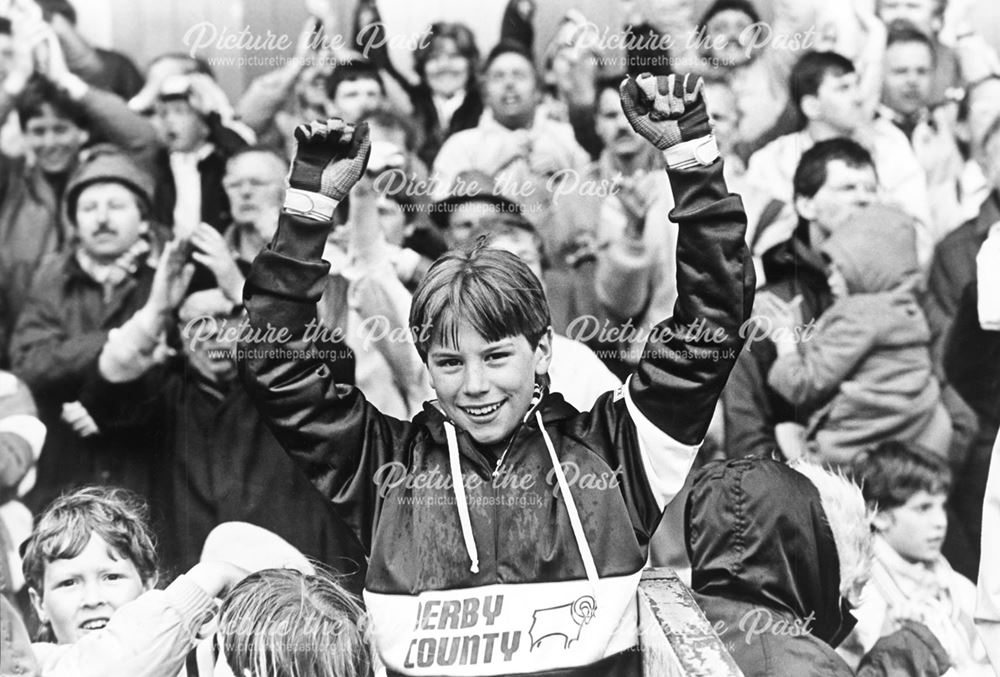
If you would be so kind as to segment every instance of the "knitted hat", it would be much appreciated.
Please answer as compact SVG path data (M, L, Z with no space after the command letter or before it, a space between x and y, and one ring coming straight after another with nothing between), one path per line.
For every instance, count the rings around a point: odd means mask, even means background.
M68 182L65 194L67 213L71 222L75 224L76 209L77 201L83 189L92 184L110 182L119 183L130 189L137 197L144 214L150 214L155 187L151 176L141 168L120 148L111 144L100 144L87 149L81 155L80 162Z

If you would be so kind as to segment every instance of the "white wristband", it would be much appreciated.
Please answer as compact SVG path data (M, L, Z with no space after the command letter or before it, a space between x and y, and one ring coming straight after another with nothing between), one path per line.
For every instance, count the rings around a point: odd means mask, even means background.
M288 187L286 191L283 208L286 212L319 221L327 222L332 220L333 215L339 203L338 201L321 194Z
M702 137L677 144L662 152L669 168L674 169L682 169L699 166L707 166L713 163L720 155L714 135L710 134Z

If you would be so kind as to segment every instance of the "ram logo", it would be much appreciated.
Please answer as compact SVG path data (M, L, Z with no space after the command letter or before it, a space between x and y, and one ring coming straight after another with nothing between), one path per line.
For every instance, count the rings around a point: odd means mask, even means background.
M583 626L593 618L596 612L596 604L594 598L588 595L579 598L570 604L543 609L536 610L533 615L533 622L529 632L531 643L531 650L539 646L544 639L551 637L561 637L563 642L563 649L567 649L572 642L578 640Z

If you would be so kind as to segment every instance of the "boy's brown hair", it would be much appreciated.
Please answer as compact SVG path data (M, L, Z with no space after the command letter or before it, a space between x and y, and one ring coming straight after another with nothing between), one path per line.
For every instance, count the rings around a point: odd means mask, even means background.
M534 349L551 324L550 310L541 282L522 260L508 252L491 248L486 240L480 238L472 246L448 252L432 265L415 292L412 302L409 323L418 352L425 363L432 343L456 346L460 326L467 323L489 343L522 334Z
M144 583L155 585L158 575L158 561L155 539L148 525L148 507L136 494L120 488L91 486L63 495L51 503L40 516L31 535L22 546L23 573L28 586L42 596L45 567L49 562L78 556L88 544L92 535L96 534L104 540L115 554L132 562Z
M880 511L892 509L904 505L912 496L921 491L934 495L947 494L951 487L951 471L946 463L931 452L917 451L898 441L887 441L878 445L873 449L859 454L853 465L854 478L861 486L866 502L872 507Z

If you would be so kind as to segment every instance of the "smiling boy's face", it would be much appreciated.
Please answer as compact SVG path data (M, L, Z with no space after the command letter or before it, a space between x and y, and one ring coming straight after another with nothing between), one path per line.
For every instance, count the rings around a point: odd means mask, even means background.
M42 621L50 623L57 642L61 644L73 643L86 634L103 628L117 609L134 600L149 588L143 581L134 563L129 558L118 556L100 536L92 534L89 542L76 557L56 559L47 563L43 577L41 594L31 589L32 602Z
M551 331L542 336L537 347L533 349L524 334L489 343L465 322L459 328L456 346L434 342L428 351L427 362L431 383L446 414L461 428L467 431L477 443L485 445L497 444L506 440L520 424L530 405L536 377L547 373L551 357Z

